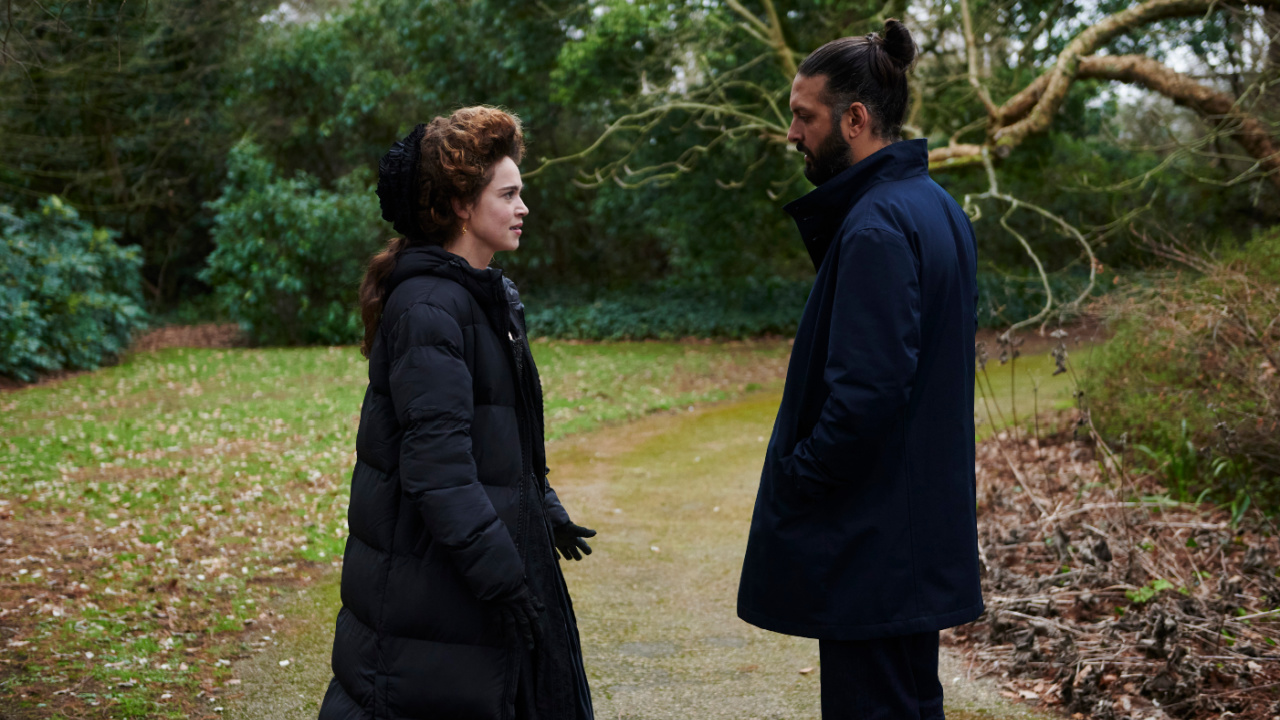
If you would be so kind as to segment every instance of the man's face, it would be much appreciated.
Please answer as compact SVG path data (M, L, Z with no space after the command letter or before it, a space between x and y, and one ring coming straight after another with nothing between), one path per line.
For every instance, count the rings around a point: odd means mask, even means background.
M811 77L797 74L793 82L790 97L790 107L794 117L786 137L805 157L804 175L814 186L821 185L852 165L851 149L829 108L823 100L827 79L825 75Z

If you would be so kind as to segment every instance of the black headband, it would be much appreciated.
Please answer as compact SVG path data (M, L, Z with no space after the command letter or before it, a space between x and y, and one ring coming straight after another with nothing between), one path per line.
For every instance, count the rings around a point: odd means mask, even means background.
M393 225L394 229L403 236L410 239L421 235L418 217L420 144L426 129L426 124L418 124L404 139L397 141L381 159L378 166L378 177L377 194L379 198L382 218Z

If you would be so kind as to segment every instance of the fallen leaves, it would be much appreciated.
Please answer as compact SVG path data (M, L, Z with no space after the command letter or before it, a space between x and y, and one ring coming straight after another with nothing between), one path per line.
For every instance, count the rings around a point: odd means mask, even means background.
M15 412L2 420L5 442L0 448L0 538L0 612L8 637L0 648L6 682L0 698L41 698L49 714L81 714L82 705L116 705L177 700L197 717L208 711L191 706L197 685L226 673L245 629L276 620L272 612L256 609L282 586L305 581L340 557L345 536L343 476L349 471L354 425L364 378L356 353L307 352L310 362L274 365L257 362L277 351L225 355L191 351L167 351L123 366L12 395ZM271 400L248 401L251 387L283 385L289 391ZM53 673L83 680L79 690L58 695Z
M1074 716L1104 720L1232 717L1241 720L1269 720L1275 713L1270 689L1280 682L1279 615L1280 584L1275 565L1280 552L1274 528L1261 515L1250 515L1238 529L1231 526L1229 511L1171 501L1155 477L1124 474L1091 442L1075 440L1068 428L1042 444L1030 437L1014 448L1008 436L983 441L977 451L979 531L987 613L975 623L946 632L947 641L966 648L985 673L1003 678L1002 695L1015 700L1063 707ZM1017 468L1008 459L1016 455L1025 458Z

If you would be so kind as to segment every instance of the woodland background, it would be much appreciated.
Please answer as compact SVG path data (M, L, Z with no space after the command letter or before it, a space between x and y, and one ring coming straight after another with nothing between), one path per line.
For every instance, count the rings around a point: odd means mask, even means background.
M785 329L813 271L780 204L807 191L798 156L785 144L789 82L798 58L832 38L878 30L887 16L907 19L921 47L907 135L928 138L935 151L935 177L958 198L991 190L977 151L991 149L1002 193L1047 210L1085 235L1109 284L1151 264L1139 238L1175 239L1200 248L1239 244L1275 221L1277 192L1268 119L1275 101L1274 5L1158 0L1146 2L953 2L541 0L295 2L164 0L118 3L5 1L0 9L0 190L10 234L51 195L77 211L79 219L29 234L76 234L76 226L99 228L141 261L142 287L136 294L122 271L102 273L154 317L197 317L216 312L248 324L258 342L349 343L355 336L349 301L364 259L390 237L370 192L378 157L414 123L471 103L499 104L522 116L528 130L529 231L519 253L499 260L548 313L539 320L555 335L740 334ZM1045 294L1018 236L1031 244L1063 299L1082 289L1090 267L1076 237L1035 212L1014 212L1001 227L1008 202L980 201L985 324L998 328L1036 314ZM713 323L678 316L708 312L705 295L728 298L735 312ZM664 291L654 328L633 322L657 286ZM283 309L296 310L279 328L266 321ZM583 316L582 305L595 301L597 316Z
M816 647L749 630L732 615L734 575L794 331L814 269L781 205L811 189L785 139L790 81L803 56L830 39L880 30L889 16L906 20L920 46L906 136L929 139L931 173L971 214L979 237L980 326L975 343L978 519L987 614L945 637L1009 698L1104 720L1280 717L1280 531L1280 110L1280 1L894 0L297 0L0 0L0 715L22 718L312 717L326 682L358 402L365 384L354 295L367 258L391 238L373 191L377 159L414 124L472 103L503 105L525 121L527 228L519 251L495 259L522 287L544 384L556 489L600 535L586 570L569 570L602 713L669 707L676 716L812 715ZM296 589L321 600L289 605Z
M359 335L353 297L366 259L390 237L372 192L377 158L415 123L474 102L501 105L523 117L530 143L524 171L531 213L521 251L496 259L523 287L535 334L567 339L738 338L792 332L814 271L780 204L807 191L799 157L785 143L788 86L799 58L831 38L879 30L888 16L906 19L921 47L905 135L929 139L932 174L971 212L980 238L980 324L1000 331L1000 361L1019 354L1017 332L1045 334L1086 314L1105 322L1109 338L1077 399L1116 443L1141 443L1155 468L1191 466L1180 493L1276 507L1280 458L1277 370L1280 180L1275 121L1280 114L1280 3L1197 0L904 2L721 0L676 3L635 0L457 0L46 2L4 0L0 10L0 374L21 381L110 362L148 325L233 320L253 345L350 345Z

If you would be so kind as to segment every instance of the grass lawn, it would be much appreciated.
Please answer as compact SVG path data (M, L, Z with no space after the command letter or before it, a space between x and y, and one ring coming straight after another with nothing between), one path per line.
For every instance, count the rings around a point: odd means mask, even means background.
M0 715L22 718L213 716L223 695L236 691L229 662L275 642L274 596L336 566L345 540L346 487L367 366L353 347L255 350L173 349L133 356L119 366L0 396ZM549 436L557 437L664 410L738 396L750 390L780 387L789 348L784 341L748 343L536 343L534 351L543 375Z

